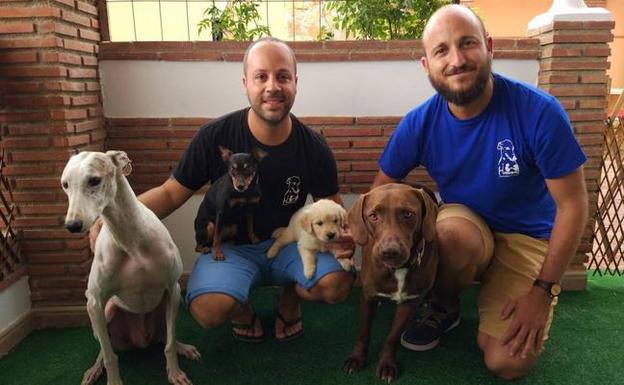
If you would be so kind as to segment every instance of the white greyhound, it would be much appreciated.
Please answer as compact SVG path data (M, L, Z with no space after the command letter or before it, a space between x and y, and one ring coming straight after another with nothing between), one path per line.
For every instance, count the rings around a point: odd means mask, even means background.
M66 228L74 233L87 231L100 215L103 221L103 226L97 239L86 292L87 308L94 334L100 345L101 349L94 365L86 371L82 380L83 385L94 383L106 368L108 385L123 384L119 374L118 359L113 349L141 348L154 343L165 342L166 368L169 382L176 385L187 385L191 383L184 372L179 368L177 354L196 360L201 356L194 346L182 344L175 339L176 319L180 302L180 287L178 282L182 269L182 264L178 250L166 228L152 211L148 209L137 199L126 178L131 172L131 162L124 151L109 151L105 153L97 152L83 152L71 157L66 165L61 178L62 187L68 197L68 209L65 221Z

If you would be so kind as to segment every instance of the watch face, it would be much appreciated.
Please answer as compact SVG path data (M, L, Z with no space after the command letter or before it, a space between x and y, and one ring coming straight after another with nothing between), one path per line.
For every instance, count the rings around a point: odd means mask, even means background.
M561 286L557 283L553 283L550 289L550 291L553 296L557 296L560 294L561 290Z

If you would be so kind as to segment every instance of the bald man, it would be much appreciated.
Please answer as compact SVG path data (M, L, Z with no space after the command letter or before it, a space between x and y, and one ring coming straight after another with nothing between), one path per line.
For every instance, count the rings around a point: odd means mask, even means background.
M480 317L477 340L488 369L501 378L512 379L523 377L536 361L546 340L560 289L559 283L569 261L576 251L587 219L587 197L582 166L586 158L575 138L568 117L555 98L531 86L492 72L492 42L479 18L468 8L458 5L449 5L438 10L429 20L423 34L424 56L421 63L437 93L404 117L390 139L379 162L380 168L373 186L401 180L415 167L422 165L436 182L443 202L437 221L440 261L436 283L422 316L414 320L403 333L401 343L407 349L422 351L434 348L444 334L460 324L459 294L476 280L481 282L478 304Z
M284 286L279 300L274 328L277 341L289 341L302 335L303 329L299 299L332 303L343 301L348 295L354 280L353 273L345 272L331 253L319 253L316 273L310 280L304 277L302 264L295 243L283 248L274 259L268 259L266 253L273 242L271 235L275 228L287 226L291 215L303 206L309 193L314 199L326 198L341 203L335 160L324 139L318 134L301 123L291 112L297 89L297 67L294 53L288 45L277 39L269 37L254 41L244 55L242 83L251 106L218 118L200 128L183 155L173 175L161 185L142 194L139 199L160 218L164 218L178 208L205 184L213 182L226 172L226 166L221 159L219 145L236 152L248 152L259 147L268 153L259 166L260 189L262 196L254 215L254 233L260 239L260 243L239 245L223 244L225 261L216 261L210 253L200 254L188 281L186 299L192 316L203 328L213 328L231 319L233 337L246 342L261 342L264 338L264 331L261 323L249 301L250 291L256 286L266 284ZM339 257L351 258L355 244L348 235L334 243L334 254Z

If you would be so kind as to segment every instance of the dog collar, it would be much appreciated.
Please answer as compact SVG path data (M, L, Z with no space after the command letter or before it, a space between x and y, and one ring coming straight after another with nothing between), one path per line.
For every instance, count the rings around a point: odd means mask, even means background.
M421 239L418 247L418 251L414 257L410 258L407 262L403 267L407 267L407 268L415 266L420 267L425 250L427 242L422 237Z

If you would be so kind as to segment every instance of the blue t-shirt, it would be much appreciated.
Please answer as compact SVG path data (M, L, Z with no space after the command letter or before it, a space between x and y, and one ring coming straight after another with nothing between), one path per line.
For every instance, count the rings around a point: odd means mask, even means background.
M491 101L482 113L472 119L460 120L452 115L444 98L436 94L406 115L402 120L390 139L379 162L382 171L391 178L402 179L415 167L423 165L437 184L444 203L460 203L469 207L484 218L493 231L508 233L520 233L549 240L554 220L556 205L543 180L562 177L577 169L587 160L574 135L567 115L554 97L536 88L494 73L494 89Z

